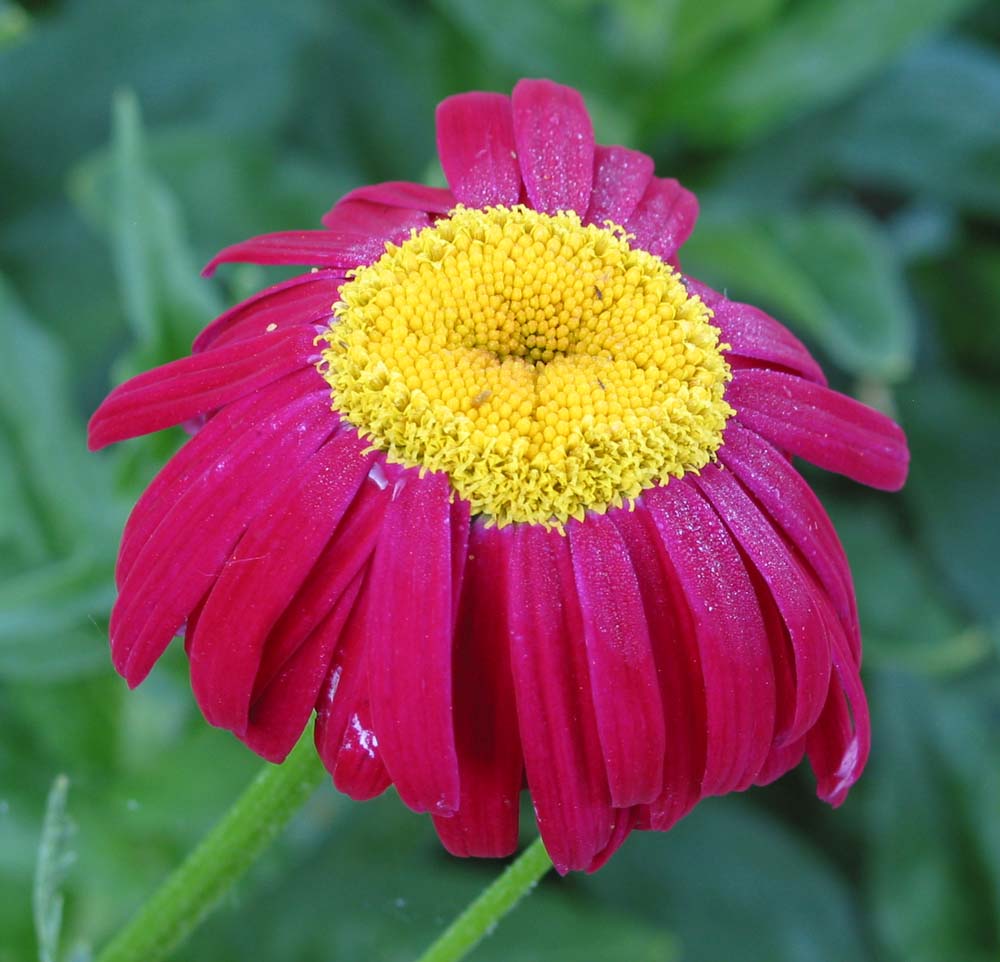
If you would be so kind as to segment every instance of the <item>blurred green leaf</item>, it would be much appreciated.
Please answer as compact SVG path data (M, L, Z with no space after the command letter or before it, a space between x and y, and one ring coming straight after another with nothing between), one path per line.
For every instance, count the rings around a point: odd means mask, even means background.
M39 962L56 962L62 923L63 901L61 890L65 876L76 855L69 845L74 829L66 810L69 781L64 774L56 778L49 793L38 850L33 895L33 907Z
M989 625L1000 624L1000 603L995 522L1000 516L1000 487L997 483L996 467L1000 460L1000 403L995 392L967 380L959 380L943 373L926 374L901 392L901 413L909 438L913 460L905 495L914 507L918 533L936 565L937 573L954 595Z
M848 177L895 193L916 192L963 207L976 214L1000 212L1000 72L1000 58L987 48L964 41L940 42L916 51L867 93L836 122L827 149L834 162Z
M127 363L131 369L141 369L170 360L187 350L191 338L206 321L222 311L213 287L203 281L186 241L177 206L162 182L151 172L146 161L139 109L133 94L124 91L115 98L113 144L110 167L90 166L80 169L74 181L74 198L96 225L109 232L121 296L129 324L138 343L138 354Z
M870 958L857 923L856 910L845 883L806 840L779 823L730 798L723 801L708 800L667 834L635 833L602 871L587 879L586 886L607 904L668 925L678 936L685 962L718 962L723 959L744 962L828 962L834 958L861 962Z
M107 661L105 617L114 599L113 566L107 553L86 546L70 557L17 573L0 584L0 679L33 679L53 682L105 667Z
M1000 947L998 887L1000 863L995 813L1000 767L1000 730L997 725L996 678L994 674L990 702L983 703L959 687L953 695L902 674L880 674L871 696L877 739L866 780L866 794L869 799L870 886L876 927L888 958L900 962L939 962L946 958L982 962L996 958Z
M994 648L985 632L967 624L955 612L946 593L942 593L936 573L923 557L909 549L895 503L887 496L877 499L870 497L822 497L846 549L854 578L868 666L890 664L909 667L926 673L951 675L988 662Z
M0 275L0 317L3 325L5 349L0 355L0 454L13 471L3 473L7 497L13 499L3 510L20 516L16 528L26 538L17 545L8 546L8 562L20 556L23 564L32 564L69 552L74 545L106 536L108 520L115 515L102 485L103 471L86 451L82 434L68 399L72 368L64 357L61 346L29 318L6 281Z
M913 320L898 262L879 225L859 210L837 208L800 212L789 211L755 219L703 219L684 250L684 267L734 298L760 305L803 335L818 342L846 371L892 381L908 373L913 352Z
M739 141L760 135L855 90L861 83L923 37L955 19L973 5L974 0L925 0L919 3L901 3L896 0L808 0L788 7L780 19L702 60L680 78L672 79L681 92L663 97L663 118L680 123L700 139L712 143Z

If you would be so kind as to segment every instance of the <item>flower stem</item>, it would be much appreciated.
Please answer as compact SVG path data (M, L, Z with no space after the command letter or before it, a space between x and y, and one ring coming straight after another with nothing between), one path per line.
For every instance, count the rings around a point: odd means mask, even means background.
M534 841L507 869L466 908L420 958L417 962L457 962L476 946L517 903L530 891L552 866L540 838Z
M190 934L241 877L326 777L313 746L311 733L307 733L281 765L266 765L256 776L244 793L180 866L145 903L98 957L96 962L159 962Z

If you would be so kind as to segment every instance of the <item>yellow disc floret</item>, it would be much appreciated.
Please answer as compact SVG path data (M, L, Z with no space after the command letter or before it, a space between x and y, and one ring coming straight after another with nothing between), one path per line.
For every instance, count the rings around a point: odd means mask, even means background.
M319 368L331 387L334 407L393 462L447 473L455 492L498 525L522 522L561 527L567 520L621 505L650 487L701 468L713 459L732 410L723 397L730 374L709 309L696 297L689 296L677 273L655 255L631 247L622 227L583 225L575 212L547 215L521 206L455 210L446 218L410 237L342 285Z

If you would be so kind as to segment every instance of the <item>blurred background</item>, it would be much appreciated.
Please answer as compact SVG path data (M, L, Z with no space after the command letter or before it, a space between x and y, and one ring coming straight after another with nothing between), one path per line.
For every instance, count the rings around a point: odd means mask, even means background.
M901 496L888 496L810 472L849 549L861 608L875 740L869 771L838 813L818 803L807 767L766 789L706 803L667 836L636 835L596 877L551 878L471 957L478 960L753 962L976 962L1000 955L1000 578L996 559L1000 512L1000 4L970 0L686 0L323 3L318 0L209 0L200 4L119 1L0 3L0 962L82 960L86 946L101 944L236 796L261 763L229 735L208 728L193 707L183 655L176 651L132 694L110 669L105 640L117 539L130 503L182 437L170 433L94 456L85 452L85 420L111 384L187 352L193 334L225 306L280 276L255 267L227 268L210 283L197 272L219 247L264 231L311 227L346 189L387 178L442 182L434 147L433 107L444 95L472 88L508 91L519 76L547 76L583 90L601 141L640 147L701 196L703 218L682 257L689 272L783 319L822 359L835 385L899 417L913 445L913 476ZM323 790L177 959L408 960L500 870L497 863L454 861L437 844L429 820L408 813L392 794L361 807ZM51 923L64 897L62 933Z

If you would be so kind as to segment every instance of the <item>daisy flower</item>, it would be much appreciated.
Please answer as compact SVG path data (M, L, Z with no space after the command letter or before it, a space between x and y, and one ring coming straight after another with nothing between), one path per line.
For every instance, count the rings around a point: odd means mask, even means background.
M429 813L446 848L457 855L504 856L517 844L519 797L526 784L544 843L558 871L598 868L634 829L667 830L701 799L769 782L809 758L821 798L837 806L860 775L869 752L869 717L859 674L861 646L851 573L824 508L791 463L793 455L880 489L900 488L909 463L904 435L889 418L829 388L817 363L791 333L762 311L727 299L681 271L677 253L695 225L697 202L676 180L655 177L652 159L631 149L597 144L581 95L547 80L523 80L509 96L472 92L447 99L437 108L437 146L449 188L394 182L359 188L336 203L318 230L263 235L222 250L205 271L229 262L309 266L311 271L263 291L217 318L197 336L192 355L135 377L112 392L90 421L91 448L185 423L195 432L142 494L125 528L116 574L119 591L110 626L113 662L131 687L141 683L174 637L183 631L195 697L206 719L274 762L283 760L316 712L315 744L338 789L359 800L394 786L408 807Z

